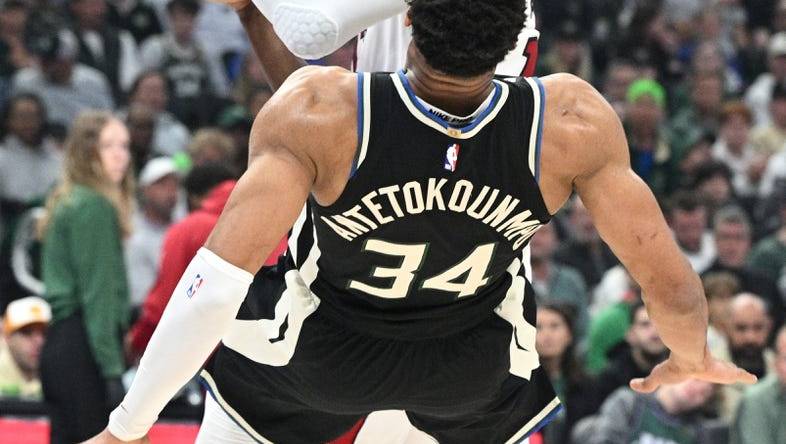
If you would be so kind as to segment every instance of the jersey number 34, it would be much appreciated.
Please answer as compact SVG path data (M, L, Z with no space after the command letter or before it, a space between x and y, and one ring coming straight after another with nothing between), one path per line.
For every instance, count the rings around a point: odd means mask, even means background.
M397 268L387 267L374 267L370 276L377 278L392 279L392 285L388 287L377 287L355 280L349 280L348 288L360 291L378 297L390 299L399 299L407 296L419 270L425 259L429 244L398 244L375 239L368 239L363 246L363 252L370 252L402 258L400 264ZM419 288L456 293L457 297L464 297L474 295L478 289L488 283L487 272L497 243L491 243L478 246L465 258L453 266L438 274L421 280Z

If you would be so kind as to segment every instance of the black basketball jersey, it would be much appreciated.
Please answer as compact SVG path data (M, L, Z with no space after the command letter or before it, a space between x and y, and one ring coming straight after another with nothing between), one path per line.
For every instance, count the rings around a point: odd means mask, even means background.
M351 176L338 200L326 208L311 199L294 226L290 240L290 254L305 283L320 300L320 311L370 335L413 339L448 335L481 321L504 299L514 276L523 275L522 250L536 230L550 218L537 183L544 97L541 83L535 78L495 79L493 93L475 117L458 125L431 109L414 94L403 71L395 73L358 74L358 147ZM527 282L525 299L532 299L532 288Z
M325 208L311 198L292 229L286 263L258 274L231 328L201 374L207 388L227 413L259 442L327 442L342 433L371 411L404 409L413 425L441 442L519 442L548 422L561 406L537 357L534 290L527 280L521 252L534 232L550 218L538 187L538 161L544 93L537 79L494 79L494 92L474 117L463 123L431 110L412 93L404 73L358 74L358 148L351 175L338 201Z

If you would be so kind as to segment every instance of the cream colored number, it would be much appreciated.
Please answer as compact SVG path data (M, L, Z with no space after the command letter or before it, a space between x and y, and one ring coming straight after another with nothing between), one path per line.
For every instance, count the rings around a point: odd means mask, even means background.
M457 292L459 297L469 296L475 294L479 288L487 284L488 279L485 275L492 258L495 248L495 244L486 244L478 247L465 259L442 273L426 280L422 283L422 288L438 290L449 292ZM454 282L458 279L466 273L466 277L463 282Z
M376 287L354 280L350 281L349 288L358 290L382 298L393 299L404 298L408 293L412 282L415 276L414 272L419 269L425 255L427 244L397 244L375 239L369 239L364 246L364 251L374 252L390 256L397 256L402 258L399 268L375 267L371 276L379 278L394 278L391 288Z
M370 276L378 278L392 278L393 282L390 288L375 287L355 280L350 281L349 288L361 291L374 296L390 299L406 298L417 271L423 263L427 248L427 244L397 244L375 239L369 239L364 246L364 250L391 256L401 257L401 263L398 268L375 267ZM475 294L479 288L488 283L487 271L492 259L496 244L492 243L479 246L472 251L465 259L441 273L422 282L421 288L457 293L459 297L469 296ZM463 282L455 282L464 276Z

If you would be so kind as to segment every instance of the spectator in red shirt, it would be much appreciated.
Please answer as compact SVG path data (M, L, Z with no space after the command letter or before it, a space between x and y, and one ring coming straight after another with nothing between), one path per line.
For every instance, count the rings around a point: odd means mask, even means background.
M202 247L217 221L236 183L233 172L220 164L205 164L194 168L185 179L184 185L189 196L189 206L193 211L181 221L172 226L167 232L163 244L160 266L155 284L147 296L142 308L142 313L126 337L126 353L131 360L137 360L144 351L182 274L200 247ZM281 245L270 255L265 265L275 265L279 256L286 250L286 239L282 239Z

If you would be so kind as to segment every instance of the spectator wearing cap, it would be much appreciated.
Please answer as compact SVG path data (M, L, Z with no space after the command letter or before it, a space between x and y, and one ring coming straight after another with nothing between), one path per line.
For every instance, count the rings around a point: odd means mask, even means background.
M169 87L166 79L160 71L145 71L137 78L132 87L129 96L129 108L137 105L147 108L153 112L155 121L152 137L151 152L165 156L174 156L185 151L190 139L189 130L172 114L167 111L169 99Z
M3 333L4 341L0 343L0 398L18 398L26 400L41 400L42 396L39 368L40 357L45 338L47 326L51 320L51 311L49 305L39 297L31 296L14 301L7 306L3 320Z
M664 127L666 100L666 93L664 88L656 81L649 79L639 79L632 83L627 92L628 108L624 122L631 155L631 164L634 171L652 188L656 195L663 195L669 192L673 183L674 169L670 143Z
M116 100L120 101L128 90L139 72L139 68L136 41L129 32L114 27L108 21L107 15L108 9L106 0L68 0L68 10L72 19L79 46L79 61L100 71L106 76L111 86Z
M724 104L721 116L721 127L718 139L713 147L713 158L729 167L732 174L732 184L736 195L742 197L751 197L756 194L759 181L767 163L767 156L755 152L750 140L752 120L752 114L745 103L738 100Z
M786 84L777 83L772 89L771 98L768 103L769 117L766 123L761 124L755 127L751 135L751 143L757 152L767 156L781 152L786 144Z
M745 100L753 113L756 126L762 126L766 125L771 121L770 112L770 103L773 96L773 90L777 84L781 84L786 83L786 32L779 32L770 38L767 50L767 59L768 71L760 75L748 89L745 95Z
M185 178L184 184L189 200L189 205L194 211L180 221L171 226L165 235L161 255L161 262L155 283L145 299L140 316L127 335L125 344L127 355L131 357L141 356L155 329L182 274L198 250L204 243L213 228L235 185L234 172L222 164L207 163L194 167ZM268 258L265 265L274 265L287 246L284 238L280 245Z
M128 240L125 247L127 276L132 277L129 281L129 300L132 308L140 306L155 280L159 268L161 249L166 231L172 223L174 211L178 201L180 179L175 163L171 158L161 157L150 160L142 170L138 180L140 207L133 220L134 231Z
M776 339L774 372L758 384L746 390L735 417L732 428L731 439L731 444L786 444L786 388L786 326L779 331Z
M34 37L31 42L32 50L40 59L40 67L30 67L18 71L12 80L12 90L14 94L26 92L40 95L45 105L50 122L69 128L74 119L84 110L112 110L114 106L111 88L105 76L99 71L77 62L78 50L78 43L73 33L65 28L57 31L47 31Z
M216 82L205 54L204 50L194 36L194 27L195 19L200 9L200 3L196 0L170 0L167 6L171 30L159 36L150 37L141 48L141 61L144 69L161 70L171 87L171 109L178 119L192 129L210 122L210 113L215 108L208 105L216 90Z
M234 172L222 164L208 163L195 166L184 179L184 187L188 196L189 206L193 211L183 219L173 225L166 231L160 252L160 264L154 276L155 280L152 287L146 295L140 316L127 334L125 343L127 356L141 356L182 274L198 249L203 245L216 222L235 185Z
M539 70L544 74L560 72L567 72L575 75L589 82L593 80L593 68L591 52L584 40L578 25L574 20L567 20L559 25L555 40L552 46L544 55L539 65Z

